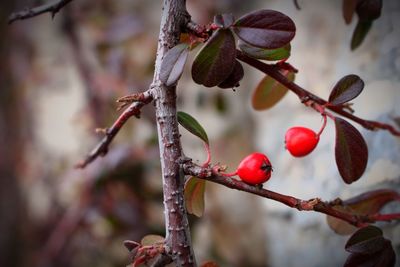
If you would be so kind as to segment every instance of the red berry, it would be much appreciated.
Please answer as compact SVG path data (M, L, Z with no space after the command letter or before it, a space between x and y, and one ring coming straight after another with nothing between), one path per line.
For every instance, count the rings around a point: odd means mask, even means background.
M313 151L317 145L319 141L319 137L313 130L303 127L293 127L286 131L285 139L286 147L291 154L296 157L302 157L307 155Z
M272 166L267 156L261 153L256 152L249 155L242 160L239 165L237 169L237 173L241 180L249 184L254 185L261 184L269 180L271 176Z

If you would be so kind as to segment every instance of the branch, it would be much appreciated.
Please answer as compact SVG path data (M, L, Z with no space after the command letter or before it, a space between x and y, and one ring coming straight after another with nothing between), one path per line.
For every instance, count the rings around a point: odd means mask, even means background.
M87 156L87 157L76 165L77 168L85 168L89 164L94 161L97 157L106 155L110 144L119 131L130 117L134 116L138 118L140 117L140 109L145 105L149 103L153 100L152 89L150 89L142 93L138 94L138 98L139 100L132 103L127 107L110 128L97 130L105 133L104 137L98 144Z
M328 109L359 124L365 128L369 130L387 130L392 134L396 136L400 136L400 130L395 129L392 125L387 124L375 121L365 120L354 115L346 111L343 106L337 106L331 105L325 100L319 97L304 89L298 85L288 80L285 76L280 73L278 66L266 64L256 59L249 57L239 50L237 50L237 58L242 61L263 72L271 77L286 87L297 95L303 103L307 104L308 101L312 101L320 105L324 105Z
M57 0L37 7L31 8L27 8L21 11L12 13L9 17L8 19L8 23L10 24L17 20L22 20L37 16L41 14L49 12L49 14L50 12L53 19L56 13L57 13L65 6L69 3L73 1L74 0Z
M381 221L400 220L400 213L381 215L383 214L363 215L356 215L338 210L332 207L337 203L331 202L325 202L318 198L314 198L309 200L303 200L290 196L281 194L255 186L250 185L230 177L223 176L216 173L210 168L201 167L194 164L190 161L187 161L183 164L183 168L186 175L190 175L216 183L223 185L229 188L250 193L285 204L285 205L300 211L313 211L329 215L347 222L357 227L363 227L370 223L373 223L377 221Z

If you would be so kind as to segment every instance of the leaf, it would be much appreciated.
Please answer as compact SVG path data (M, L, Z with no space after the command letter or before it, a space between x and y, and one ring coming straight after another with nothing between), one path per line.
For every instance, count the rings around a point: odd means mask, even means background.
M395 191L387 189L380 189L382 190L377 190L366 192L364 193L344 201L343 200L343 204L349 206L359 214L365 215L369 214L373 214L378 212L387 204L392 201L400 201L400 194Z
M188 214L189 213L195 215L198 217L202 216L204 212L204 202L205 184L205 180L197 178L198 177L190 177L185 184L184 194L185 202Z
M343 0L342 9L343 17L346 23L346 24L350 24L356 8L358 1L359 0Z
M284 97L288 90L287 88L269 76L267 75L260 81L255 90L252 97L252 107L256 110L263 110L268 109L272 107L276 104ZM290 81L294 81L296 75L292 72L287 72L283 75Z
M238 42L239 47L243 52L249 56L257 59L273 61L281 60L289 58L291 50L291 46L292 45L288 44L280 48L274 49L268 49L256 47L250 45L243 41L239 40L239 44Z
M329 97L329 103L333 105L340 105L352 100L353 99L357 97L362 91L364 87L364 82L359 76L352 74L344 77L338 81L331 92L330 96Z
M192 76L194 81L207 87L211 87L216 86L225 80L231 73L235 65L236 55L235 40L232 32L228 29L219 29L213 34L204 47L200 50L193 63L192 68Z
M184 112L180 111L177 112L177 117L179 124L194 135L198 137L206 143L209 144L209 142L207 134L203 128L198 122L197 120L190 115Z
M361 177L365 170L367 165L368 157L368 149L365 141L362 136L356 128L346 121L340 118L336 117L335 120L336 131L335 154L336 162L339 172L343 179L345 183L350 184L356 181Z
M208 261L204 263L200 266L203 267L219 267L216 263L211 261Z
M344 264L344 267L394 267L396 260L396 255L394 251L391 243L389 240L385 240L385 248L380 251L376 253L367 255L351 253Z
M251 45L258 47L272 49L283 47L291 41L295 35L296 28L294 22L287 16L277 11L269 10L260 10L245 15L238 19L233 25L233 29L239 38Z
M244 75L244 71L242 66L240 62L236 60L235 63L234 67L231 74L221 83L217 86L224 89L230 88L239 87L239 83L242 79Z
M327 221L328 225L336 234L341 235L347 235L351 234L357 230L357 227L354 226L340 219L336 218L332 216L327 216ZM340 211L350 213L355 213L350 207L344 206L333 206L334 209Z
M385 244L385 240L383 237L383 233L381 229L375 226L369 226L365 227L358 230L353 234L347 242L345 246L345 250L351 253L368 254L372 254L377 252L383 249Z
M189 46L185 43L181 43L166 52L166 53L161 64L160 75L160 79L166 86L170 86L176 83L181 76L183 72L185 63L187 59L189 50Z
M222 28L226 29L230 27L234 22L235 19L233 15L231 14L221 14L223 15L217 14L219 15L214 16L214 23Z
M381 13L382 5L382 0L362 0L361 2L360 0L356 8L356 11L361 21L372 21L380 17Z
M142 238L141 242L140 242L142 246L148 246L153 245L159 243L163 243L165 241L164 237L158 235L154 235L150 234L152 235L147 235Z
M360 46L368 33L372 25L372 21L363 21L359 20L353 33L353 34L351 42L351 50L354 50Z
M366 192L364 193L343 201L343 206L339 205L333 207L334 209L356 215L368 215L377 213L387 204L392 201L400 201L400 194L395 191L386 189L383 189ZM327 216L327 222L331 229L335 231L338 234L343 235L347 235L352 233L358 228L344 221L331 216Z

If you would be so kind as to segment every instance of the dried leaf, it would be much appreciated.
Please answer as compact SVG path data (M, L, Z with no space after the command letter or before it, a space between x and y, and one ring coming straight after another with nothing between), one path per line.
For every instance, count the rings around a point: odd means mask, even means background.
M346 121L340 118L336 117L335 120L336 131L335 154L336 162L339 172L343 179L345 183L350 184L356 181L361 177L365 170L367 165L368 157L368 149L365 141L362 136L356 128Z
M161 64L160 75L160 79L166 86L170 86L177 82L181 76L183 72L185 63L187 59L189 48L188 44L182 43L177 45L168 51L165 55Z
M244 71L242 66L240 62L236 60L235 63L235 65L232 72L223 82L218 85L218 87L225 89L237 87L239 86L239 83L242 79L244 75Z
M188 213L195 215L198 217L202 216L204 212L204 202L205 184L205 180L197 178L198 177L190 177L185 184L184 194L186 207Z
M283 47L291 41L295 35L296 28L294 22L287 16L277 11L269 10L260 10L245 15L238 19L233 25L233 29L239 38L251 45L264 48L273 49Z
M330 96L329 97L329 103L333 105L340 105L352 100L353 99L357 97L362 91L364 87L364 82L359 76L352 74L344 77L338 81L331 92Z
M347 235L351 234L357 230L357 227L354 226L340 219L336 218L332 216L327 216L327 222L329 226L333 231L339 235ZM357 213L349 207L345 206L333 206L334 209L340 211L350 213L352 214Z
M155 244L162 243L165 241L165 238L161 236L157 235L147 235L142 238L141 243L142 246L150 246Z
M291 51L291 46L292 45L288 44L280 48L274 49L268 49L256 47L250 45L243 41L239 40L238 44L240 49L246 54L251 57L263 60L275 61L289 58Z
M284 97L288 90L286 87L269 76L267 74L260 82L257 86L253 94L252 99L252 107L256 110L263 110L268 109L272 107L276 104ZM294 73L286 71L284 75L285 75L288 80L294 81L295 77Z
M194 81L207 87L211 87L216 86L225 80L231 73L234 67L236 58L236 50L234 37L232 33L229 29L220 29L215 32L195 58L192 67L192 76Z
M184 112L180 111L177 112L177 117L179 124L194 135L198 137L206 143L209 144L208 136L203 127L199 124L197 120L190 115Z

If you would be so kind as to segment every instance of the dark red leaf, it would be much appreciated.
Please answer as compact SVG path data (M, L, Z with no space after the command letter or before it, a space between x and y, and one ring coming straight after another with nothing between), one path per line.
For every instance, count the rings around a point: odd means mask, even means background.
M336 162L339 172L343 179L345 183L350 184L358 180L364 172L366 168L368 159L368 149L365 141L362 136L356 128L346 121L340 118L336 117L335 119L336 133L335 154Z
M381 189L367 192L343 201L342 205L338 205L333 207L335 209L346 212L351 214L360 215L369 215L378 213L385 205L392 201L400 201L400 194L395 191L386 189ZM338 234L343 235L347 235L353 233L357 228L344 221L331 216L327 216L327 221L330 228L334 230Z
M400 194L395 191L387 189L380 189L382 190L377 190L366 192L364 193L344 201L343 200L343 204L351 207L355 211L359 214L367 215L368 214L373 214L378 212L388 203L392 201L400 201Z
M214 16L214 23L222 28L226 29L230 27L234 22L235 19L233 15L231 14L221 14L223 15L217 14L219 15Z
M360 20L365 21L371 21L376 19L380 17L381 13L382 5L382 0L362 0L361 2L360 0L356 8L356 11L358 15Z
M346 251L351 253L366 254L372 254L377 252L383 249L385 244L385 240L383 237L383 233L381 229L372 225L365 227L358 230L353 234L347 242L345 246Z
M189 48L188 44L184 43L181 43L169 50L165 55L161 64L160 76L160 80L167 86L174 84L179 79L183 72L184 66L187 59Z
M244 75L244 71L242 66L240 62L236 60L234 68L232 72L223 82L218 85L218 87L225 89L237 87L239 86L239 83L242 79Z
M394 267L396 260L396 256L391 243L389 240L385 240L385 244L383 249L373 254L366 255L362 254L357 254L353 253L349 255L343 267Z
M132 251L136 248L140 246L141 244L137 242L129 240L125 240L123 243L126 248L131 252Z
M337 82L330 94L329 99L330 104L335 105L339 105L347 102L350 101L358 96L362 91L364 87L364 82L359 76L352 74L344 77Z
M211 87L216 86L225 80L232 72L235 65L236 55L235 40L232 32L228 29L218 29L212 36L207 43L198 54L195 59L192 66L192 76L194 81L207 87Z
M351 50L354 50L361 45L363 41L368 33L372 25L372 21L363 21L359 20L353 33L351 43Z
M238 19L233 25L233 29L240 39L254 46L271 49L279 48L289 43L295 35L296 28L294 22L287 16L277 11L269 10L260 10L245 15Z
M358 1L359 0L343 0L342 9L343 17L346 23L346 24L350 24L356 8Z

